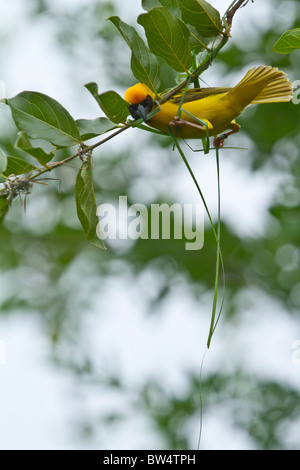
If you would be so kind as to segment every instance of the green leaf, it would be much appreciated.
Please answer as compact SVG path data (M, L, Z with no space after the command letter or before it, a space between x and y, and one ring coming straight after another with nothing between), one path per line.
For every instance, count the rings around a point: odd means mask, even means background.
M89 82L85 86L93 96L96 100L102 110L111 121L115 123L124 123L129 113L126 101L117 93L114 91L108 91L98 95L98 85L94 82Z
M131 68L134 75L141 83L148 85L150 89L155 92L159 88L160 82L160 68L156 56L152 54L145 44L143 40L134 28L122 21L116 16L115 16L108 18L117 28L130 48L132 53L131 60Z
M106 248L102 240L98 238L96 230L99 220L97 216L97 208L93 184L91 157L87 161L83 162L76 179L75 190L75 194L77 213L80 222L86 234L88 241L93 245L102 250Z
M273 51L281 54L287 54L291 52L296 49L300 49L300 28L295 28L297 29L290 30L285 32L278 40L275 44L273 48Z
M192 51L196 53L197 54L204 50L208 50L208 45L209 41L208 37L200 36L198 32L194 26L189 25L190 35L190 44Z
M7 166L7 158L5 153L0 149L0 175L4 170L5 172L5 170Z
M158 0L142 0L142 8L146 11L150 11L152 8L161 6L160 1Z
M164 7L174 15L180 17L180 10L178 4L178 0L159 0L160 4Z
M80 119L75 121L79 129L81 136L81 141L85 141L103 134L117 128L116 124L109 120L108 118L102 117L90 120L86 119Z
M188 70L192 65L192 56L189 41L190 33L188 27L179 19L175 17L164 7L157 7L159 8L154 8L147 13L141 14L138 18L138 23L144 27L150 49L154 54L163 58L171 68L178 72L188 72Z
M39 147L32 147L31 143L26 133L22 131L18 133L18 138L16 143L15 146L20 149L27 153L36 159L39 163L43 165L49 162L55 155L53 152L48 153L43 149Z
M163 6L164 7L175 16L182 20L181 11L178 4L178 0L142 0L142 6L144 10L148 11L155 7ZM200 35L195 27L188 25L191 34L190 39L190 44L192 51L197 54L203 50L207 49L207 45L209 41L206 37Z
M145 11L148 11L155 7L158 7L162 6L164 7L170 12L174 15L180 17L180 10L178 6L178 1L176 0L142 0L142 6Z
M182 13L182 17L185 22L195 27L200 35L206 37L214 37L221 33L222 33L222 24L220 15L218 11L212 6L204 0L177 0Z
M9 205L9 204L6 198L1 197L0 200L0 223L1 223L8 211Z
M2 173L3 176L7 177L11 175L17 175L27 173L36 169L33 165L29 163L25 160L21 158L12 156L7 156L7 164L6 168Z
M57 147L69 147L80 143L80 135L78 129L74 120L67 110L59 103L55 100L44 94L36 92L25 91L12 98L6 100L6 104L8 104L11 110L12 116L19 130L26 132L29 138L36 139L42 139L47 141Z

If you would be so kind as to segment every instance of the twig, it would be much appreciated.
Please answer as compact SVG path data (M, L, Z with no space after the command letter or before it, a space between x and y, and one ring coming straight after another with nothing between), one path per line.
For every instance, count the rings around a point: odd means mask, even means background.
M246 6L249 1L250 0L238 0L236 4L227 12L226 16L226 20L229 26L233 25L232 24L232 20L234 15L238 9L243 7ZM253 0L252 1L253 3Z
M77 157L82 156L83 153L82 146L79 151L72 155L64 159L56 162L51 162L47 164L47 167L43 167L35 173L34 173L30 179L34 179L39 176L43 174L67 163ZM125 124L120 128L119 129L102 140L90 146L86 146L84 150L84 153L90 152L92 151L99 146L105 143L111 139L115 137L130 127L131 127L132 123L127 123L129 124Z

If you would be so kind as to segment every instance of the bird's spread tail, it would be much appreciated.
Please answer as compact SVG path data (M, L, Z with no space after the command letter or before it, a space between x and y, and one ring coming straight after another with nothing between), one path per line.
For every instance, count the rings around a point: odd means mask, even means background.
M242 80L228 93L228 97L238 105L241 109L245 108L248 104L268 103L277 102L285 102L290 101L293 93L292 85L285 73L274 67L268 66L260 66L250 69Z

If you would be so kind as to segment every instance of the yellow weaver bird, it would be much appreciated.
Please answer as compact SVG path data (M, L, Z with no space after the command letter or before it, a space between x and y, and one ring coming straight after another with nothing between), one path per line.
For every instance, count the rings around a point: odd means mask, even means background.
M272 66L259 66L249 70L241 81L233 88L200 88L188 89L185 94L183 89L161 105L160 111L148 120L146 116L153 108L157 97L146 84L139 83L129 88L125 94L125 99L129 104L128 108L134 119L142 118L149 126L168 134L168 127L172 128L177 137L186 138L204 138L208 136L221 136L215 140L215 145L222 146L224 138L239 131L240 127L234 120L250 104L281 102L286 102L291 100L293 88L285 73ZM158 94L158 100L166 93ZM179 114L179 107L183 96L183 101ZM195 120L192 116L196 117L199 121ZM225 134L225 130L231 130Z

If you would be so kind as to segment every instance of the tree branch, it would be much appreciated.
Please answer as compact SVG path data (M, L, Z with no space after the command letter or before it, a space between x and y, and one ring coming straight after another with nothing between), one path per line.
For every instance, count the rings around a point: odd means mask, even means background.
M110 140L120 134L127 129L132 126L132 122L127 124L125 124L119 129L100 141L90 146L85 146L84 148L80 148L80 150L74 154L62 160L55 162L49 162L46 167L41 167L41 169L35 170L30 179L34 179L38 177L47 172L51 171L56 168L65 164L74 159L94 150L94 149Z
M246 6L249 1L250 0L238 0L236 4L232 6L226 14L226 19L227 23L231 28L232 22L232 20L234 15L238 9L243 7ZM252 4L254 1L255 0L252 0Z

